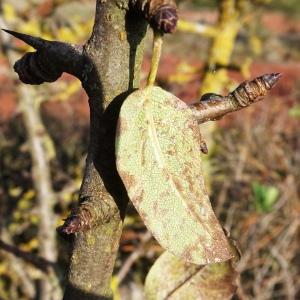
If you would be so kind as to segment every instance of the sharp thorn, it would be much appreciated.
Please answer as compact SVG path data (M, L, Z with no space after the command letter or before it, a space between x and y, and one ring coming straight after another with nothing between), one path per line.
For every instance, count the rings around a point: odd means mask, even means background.
M5 32L21 40L27 44L31 46L37 50L43 48L44 48L46 43L49 43L49 41L37 37L33 37L33 36L21 33L6 29L1 29Z

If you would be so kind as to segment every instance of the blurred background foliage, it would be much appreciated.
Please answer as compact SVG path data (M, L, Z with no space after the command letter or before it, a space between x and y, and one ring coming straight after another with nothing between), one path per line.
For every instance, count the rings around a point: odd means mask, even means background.
M178 30L175 34L166 37L157 83L189 103L199 98L204 89L204 78L208 76L212 85L210 92L225 93L234 88L240 81L268 72L283 72L283 77L280 83L264 101L245 110L226 117L216 124L208 137L209 157L204 159L206 179L215 211L223 224L240 245L243 255L238 267L242 277L237 299L300 299L300 238L299 227L300 201L300 83L298 76L300 69L300 7L297 0L239 0L248 6L243 13L243 20L233 41L231 52L226 66L208 67L212 57L213 37L204 34ZM19 91L20 83L15 77L9 55L12 51L19 57L28 50L27 46L13 39L8 42L1 35L0 74L0 222L1 241L38 256L39 242L37 237L40 224L37 195L32 176L32 162L28 134L20 108L22 96ZM44 150L48 158L51 183L55 196L54 214L56 226L60 225L70 210L76 203L81 180L88 141L89 114L86 96L78 80L65 74L57 82L36 87L33 102L37 107L49 139L44 145ZM92 30L95 1L34 0L30 1L1 0L1 26L10 29L46 38L83 44ZM163 250L149 235L131 204L128 211L112 286L116 299L143 299L143 282L150 267ZM8 300L23 299L40 299L38 283L42 279L51 280L50 275L45 275L30 262L0 249L0 299ZM223 1L180 1L180 16L182 20L205 26L213 26L218 23L218 8ZM56 272L62 287L65 281L70 244L57 237L58 258ZM142 80L144 84L149 69L151 49L151 37L147 38ZM220 69L224 75L220 80L217 74Z

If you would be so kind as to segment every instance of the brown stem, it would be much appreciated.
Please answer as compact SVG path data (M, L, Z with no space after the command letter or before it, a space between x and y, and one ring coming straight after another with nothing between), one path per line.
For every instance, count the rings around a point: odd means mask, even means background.
M31 253L24 251L20 250L20 249L1 240L0 241L0 249L7 252L12 254L17 257L22 259L28 263L32 264L33 266L46 273L49 271L49 267L54 269L55 265L53 262L47 260L42 257L39 257Z

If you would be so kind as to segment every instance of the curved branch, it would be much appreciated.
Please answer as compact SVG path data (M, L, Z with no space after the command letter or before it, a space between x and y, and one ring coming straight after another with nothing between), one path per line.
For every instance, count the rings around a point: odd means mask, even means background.
M14 69L23 83L30 84L41 84L45 82L54 82L65 72L69 73L79 78L80 78L84 62L83 53L83 47L79 45L74 45L62 42L54 41L50 41L29 35L5 29L1 29L10 34L36 49L36 52L28 52L14 64Z
M273 88L281 77L281 73L273 73L269 74L265 74L250 81L246 81L242 83L232 92L229 95L225 96L210 93L202 96L199 103L192 104L190 107L199 123L203 123L207 121L216 120L221 118L228 113L236 111L244 108L263 99L267 92Z

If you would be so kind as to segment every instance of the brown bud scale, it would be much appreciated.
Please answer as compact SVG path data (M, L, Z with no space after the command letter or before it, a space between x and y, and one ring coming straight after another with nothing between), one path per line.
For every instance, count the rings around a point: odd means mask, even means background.
M150 24L154 29L160 30L165 33L171 33L175 30L178 18L176 4L174 0L138 0L136 3L137 7L142 13L145 18Z
M270 74L266 74L258 77L251 81L246 81L240 84L234 91L229 94L229 97L235 100L240 107L245 107L254 102L258 100L262 97L266 95L267 91L274 87L277 82L282 75L279 73L272 73Z
M58 230L60 233L65 234L71 234L90 229L92 227L91 220L92 220L91 215L88 210L82 210L81 209L80 214L72 214L66 219L64 224Z
M117 207L113 207L110 203L102 199L100 207L95 205L95 200L98 204L100 199L91 197L81 197L79 206L74 212L69 215L62 226L58 228L58 232L63 236L79 232L88 230L100 223L104 223L108 221L111 215L118 212Z

